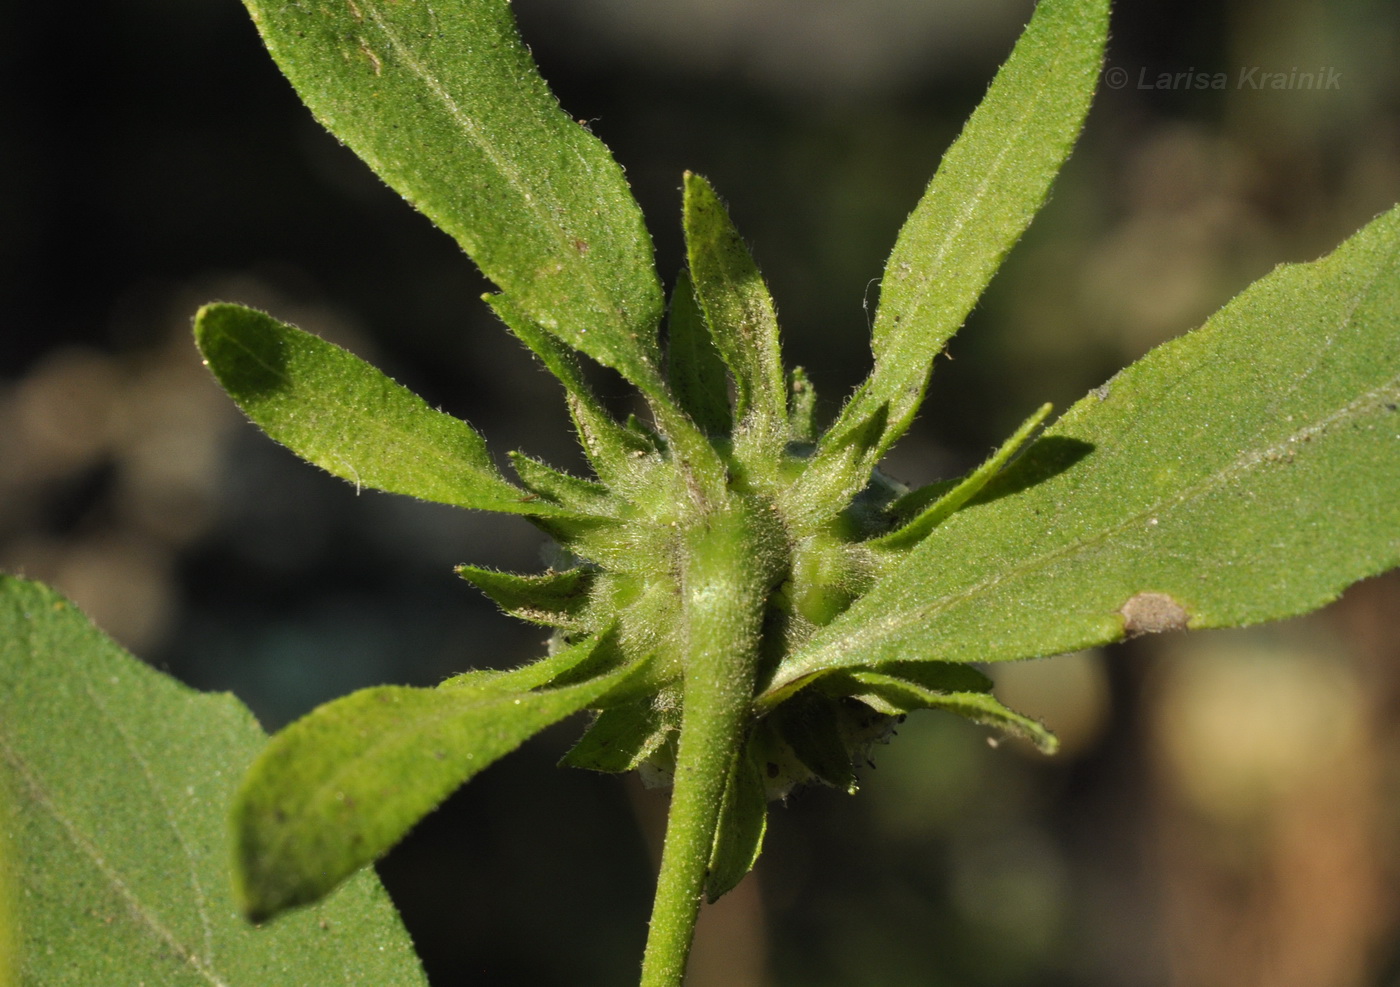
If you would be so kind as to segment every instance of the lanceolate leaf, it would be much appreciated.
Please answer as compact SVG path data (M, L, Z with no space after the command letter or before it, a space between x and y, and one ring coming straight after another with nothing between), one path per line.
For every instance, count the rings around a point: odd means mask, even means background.
M256 921L317 899L392 847L412 826L464 782L540 730L590 705L637 671L631 666L572 685L536 691L509 687L510 678L460 677L437 689L385 686L363 690L322 706L276 735L249 771L234 806L235 878L243 912ZM574 647L584 659L598 643L594 637Z
M360 874L325 903L265 930L252 928L237 915L228 879L230 852L227 813L237 779L267 739L248 711L232 696L197 693L132 658L88 623L69 603L39 584L0 576L0 788L12 801L1 837L19 887L19 977L13 982L37 985L254 985L425 985L409 941L373 874Z
M470 688L475 690L488 684L496 690L520 693L552 684L564 684L560 680L568 679L572 683L593 677L588 673L600 659L606 661L612 656L588 642L578 647L566 647L552 654L509 670L475 669L450 677L438 685L440 689Z
M939 526L864 598L817 634L779 670L762 703L770 705L820 672L902 659L994 661L1065 652L1149 631L1242 625L1299 614L1334 600L1347 585L1400 564L1400 263L1399 208L1377 219L1328 257L1310 264L1281 267L1242 293L1197 331L1160 347L1079 402L978 499ZM1092 453L1067 460L1058 449L1092 447Z
M846 673L851 683L846 690L848 694L887 715L900 715L922 709L939 709L954 713L979 724L991 726L1034 743L1043 753L1052 754L1058 749L1058 740L1046 727L1037 721L1007 708L988 691L946 691L928 688L914 681L880 671L857 670Z
M663 298L653 265L650 239L621 171L603 144L559 107L520 40L507 0L436 0L432 3L361 0L293 4L282 0L244 0L272 56L320 122L361 156L381 178L459 242L485 273L547 331L629 378L651 396L661 392L656 335Z
M906 660L881 664L876 669L880 675L900 680L924 692L943 693L967 692L990 693L993 688L993 680L977 669L969 665L931 661L914 661ZM822 690L834 695L847 695L851 691L836 681L837 675L822 681ZM888 714L908 712L907 708L892 708L880 710Z
M633 451L647 451L647 446L608 413L597 399L585 378L575 353L554 338L546 334L524 309L505 294L484 295L484 300L502 320L540 359L551 373L563 384L570 413L578 433L580 443L595 472L606 483L625 487L626 469L619 469Z
M961 481L934 499L909 522L896 530L871 541L872 547L888 549L901 549L915 544L934 528L978 494L981 490L1011 459L1042 424L1051 412L1052 406L1047 403L1040 408L1017 429L990 458ZM899 514L906 498L911 505L922 491L913 491L890 506L891 513Z
M705 885L706 899L712 903L734 888L753 868L760 854L766 829L768 799L759 769L749 754L743 754L738 759L725 792Z
M621 773L635 769L660 748L677 728L679 715L668 717L648 698L644 701L609 708L601 712L582 737L560 762L564 765L590 770Z
M582 612L588 601L588 593L595 574L593 570L580 567L536 575L518 575L465 564L457 567L457 573L484 593L508 613L528 621L559 627L578 627Z
M685 177L684 217L690 278L714 343L733 376L737 392L736 415L741 426L765 438L785 441L787 429L786 388L780 353L776 312L762 276L717 196L705 178L689 173Z
M604 518L617 516L624 505L604 485L560 471L514 451L510 456L511 463L522 482L533 494L544 497L583 517Z
M1108 0L1040 0L1033 18L956 142L950 147L928 189L902 229L884 273L872 339L874 370L833 426L810 475L819 499L830 497L832 484L850 496L871 467L907 428L922 399L934 359L962 324L1000 264L1045 200L1052 181L1077 138L1098 79L1107 29ZM861 470L841 471L827 461L850 431L881 412L886 423Z
M522 308L505 295L487 295L485 300L564 385L569 405L584 451L599 478L623 496L635 493L638 476L631 463L636 454L647 455L655 451L655 432L632 420L622 426L599 403L585 379L576 356L554 338L547 336ZM723 468L713 448L686 413L673 403L670 394L664 388L653 393L652 409L668 443L695 478L713 489L722 482Z
M310 462L359 486L464 507L537 516L569 515L568 510L538 499L503 479L493 465L483 439L469 424L428 407L422 399L347 351L260 312L237 305L215 304L202 307L195 321L195 340L216 378L251 419L273 438Z
M728 372L705 323L689 274L683 269L677 278L668 315L668 339L667 358L668 380L678 401L700 428L710 435L728 435L732 429Z

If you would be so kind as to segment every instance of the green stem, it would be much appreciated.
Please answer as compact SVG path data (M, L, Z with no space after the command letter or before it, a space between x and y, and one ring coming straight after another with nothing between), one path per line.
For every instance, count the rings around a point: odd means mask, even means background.
M672 798L655 901L642 968L641 987L676 987L682 983L711 854L725 789L739 753L753 695L759 634L764 603L764 568L755 558L756 541L747 518L733 505L691 533L683 582L687 635L684 707Z

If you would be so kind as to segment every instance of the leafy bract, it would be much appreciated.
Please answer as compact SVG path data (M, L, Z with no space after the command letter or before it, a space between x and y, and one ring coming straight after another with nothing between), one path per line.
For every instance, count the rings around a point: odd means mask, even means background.
M734 888L753 868L760 854L766 829L768 800L759 767L748 754L737 759L724 795L705 885L706 899L712 903Z
M365 689L322 706L275 735L246 776L232 812L235 835L235 882L242 910L256 921L317 899L397 843L410 828L464 782L540 730L590 705L637 671L630 666L565 686L535 690L511 673L461 676L436 689L390 686ZM548 660L564 668L586 661L599 642L595 636Z
M678 716L667 717L651 700L611 707L601 712L582 737L561 760L560 764L583 769L618 773L634 770L659 750L676 729Z
M930 688L912 676L889 674L886 669L894 666L881 666L880 672L863 669L849 670L828 677L832 679L844 678L842 691L885 715L900 716L920 709L937 709L951 712L977 723L992 727L1034 743L1043 753L1052 754L1058 749L1058 740L1042 723L1008 708L992 695L990 687L951 691L941 688ZM897 664L907 666L914 663L905 662Z
M1300 614L1331 601L1349 584L1400 563L1400 207L1378 218L1322 261L1281 267L1246 290L1196 331L1158 348L1074 405L1020 460L990 483L972 503L937 527L863 599L818 633L779 669L762 702L770 705L820 672L896 660L993 661L1059 653L1150 631L1243 625Z
M789 436L792 441L806 445L814 441L817 434L816 412L817 406L817 397L815 387L801 366L793 368L789 376Z
M361 486L457 506L537 516L568 515L565 509L530 495L499 476L481 436L467 423L429 407L422 399L347 351L258 311L231 303L203 306L195 320L195 339L210 369L246 414L271 437L326 471Z
M456 572L483 592L508 613L521 619L550 626L580 628L582 612L588 601L588 593L596 573L590 569L576 568L530 576L508 573L464 564L457 567Z
M598 478L622 496L634 495L646 483L633 458L647 456L657 450L656 434L633 426L636 420L624 425L612 418L597 399L585 379L576 354L540 328L528 314L507 295L497 294L484 297L488 304L564 385L570 410L583 449ZM666 441L697 483L704 483L715 489L722 485L723 467L714 450L689 416L666 394L651 403L658 427L666 434Z
M982 489L1012 458L1043 423L1053 409L1049 403L1043 405L1031 416L980 466L963 479L944 490L941 484L909 493L890 506L891 513L899 514L907 503L912 511L926 490L931 494L937 492L912 520L897 529L869 542L873 547L891 549L905 548L918 543L926 534L976 496Z
M623 374L652 397L662 394L656 335L663 305L648 233L621 170L603 144L559 107L518 36L508 0L438 0L434 3L369 0L303 4L272 0L244 0L270 53L315 116L363 159L387 183L460 243L488 277L545 330Z
M538 356L547 369L563 384L569 409L582 449L598 477L608 484L625 490L628 471L623 467L632 453L649 451L649 447L608 414L585 379L576 353L547 333L509 295L488 293L483 299L511 330L519 338Z
M273 929L255 930L238 918L229 886L227 812L239 776L266 739L248 711L232 696L197 693L127 655L51 589L19 579L0 576L0 772L12 804L4 841L18 882L20 983L52 985L145 984L329 985L423 985L425 981L402 928L373 874L360 874L333 898Z
M668 315L667 371L671 389L678 402L704 432L710 435L728 435L732 428L727 370L707 327L688 272L683 268L676 279Z
M1029 25L955 143L947 151L931 183L901 231L884 271L872 339L874 369L828 433L797 502L796 514L818 514L834 496L842 504L859 489L872 466L907 428L921 403L934 358L961 325L1009 251L1043 203L1053 179L1076 141L1097 83L1107 31L1108 0L1041 0ZM864 429L877 414L885 420L854 465L842 465L849 434Z
M688 172L685 177L683 212L690 280L715 346L734 378L736 393L736 414L741 430L755 433L770 446L775 441L780 444L787 438L786 384L780 353L776 312L767 288L754 261L732 223L723 204L705 178Z

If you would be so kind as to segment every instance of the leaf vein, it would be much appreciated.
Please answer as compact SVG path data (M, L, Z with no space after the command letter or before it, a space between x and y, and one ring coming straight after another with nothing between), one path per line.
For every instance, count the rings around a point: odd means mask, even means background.
M570 253L570 237L534 193L520 170L483 131L477 119L465 110L431 70L420 61L382 14L373 0L365 0L364 6L374 24L382 33L397 57L444 108L468 140L482 152L520 198L528 210L536 216L542 228L550 231L561 256L567 257ZM575 265L575 275L587 285L587 292L599 303L604 311L615 311L616 307L589 265Z
M1264 448L1249 450L1224 468L1215 471L1171 497L1164 497L1091 536L1078 538L1056 549L1006 569L961 591L913 608L896 611L853 632L836 637L792 664L768 690L782 689L806 676L825 671L829 658L860 650L910 627L921 624L965 601L992 590L1005 583L1096 545L1149 518L1165 516L1170 511L1202 496L1256 467L1286 454L1297 443L1307 441L1348 420L1400 399L1400 375L1396 375L1321 419Z
M107 860L78 824L61 811L53 797L34 774L28 762L15 750L6 734L0 730L0 749L10 767L12 777L19 779L32 802L43 807L63 828L72 844L97 867L112 888L138 918L179 957L215 987L229 987L202 958L184 944L178 936L146 908L118 871Z

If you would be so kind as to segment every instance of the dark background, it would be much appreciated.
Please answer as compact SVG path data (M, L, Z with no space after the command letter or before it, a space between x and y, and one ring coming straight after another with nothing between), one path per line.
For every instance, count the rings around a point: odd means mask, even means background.
M382 681L429 684L466 667L514 665L540 652L541 633L506 619L450 573L461 560L525 571L539 568L540 539L527 524L357 491L297 461L246 424L201 369L187 332L194 308L215 298L256 304L344 344L485 433L497 454L516 448L580 469L556 386L478 302L485 285L462 254L313 122L267 57L234 0L90 0L78 12L63 4L0 4L0 492L0 567L54 582L130 649L198 687L237 691L270 730L333 696ZM1323 614L1268 629L1168 638L996 670L1009 699L1061 730L1066 748L1056 760L985 743L982 731L931 714L909 721L856 798L814 789L773 810L767 853L754 876L705 917L691 979L698 985L1374 985L1400 983L1398 582L1394 575L1361 585ZM1115 9L1109 59L1129 84L1102 91L1052 200L940 363L923 417L889 464L898 478L921 483L972 466L1043 399L1062 407L1155 344L1190 328L1275 263L1316 258L1400 197L1400 7L1379 0L1188 3L1152 0ZM565 107L614 148L649 218L664 276L679 268L679 175L689 167L715 182L768 277L783 320L789 360L808 366L830 412L868 368L866 309L897 229L1030 13L1020 0L748 0L516 0L524 34ZM581 724L567 723L486 772L423 824L380 868L436 984L626 984L640 957L664 797L624 780L553 768ZM1253 90L1238 81L1254 65L1261 72L1336 70L1336 89ZM1226 73L1224 90L1154 83L1160 73Z

